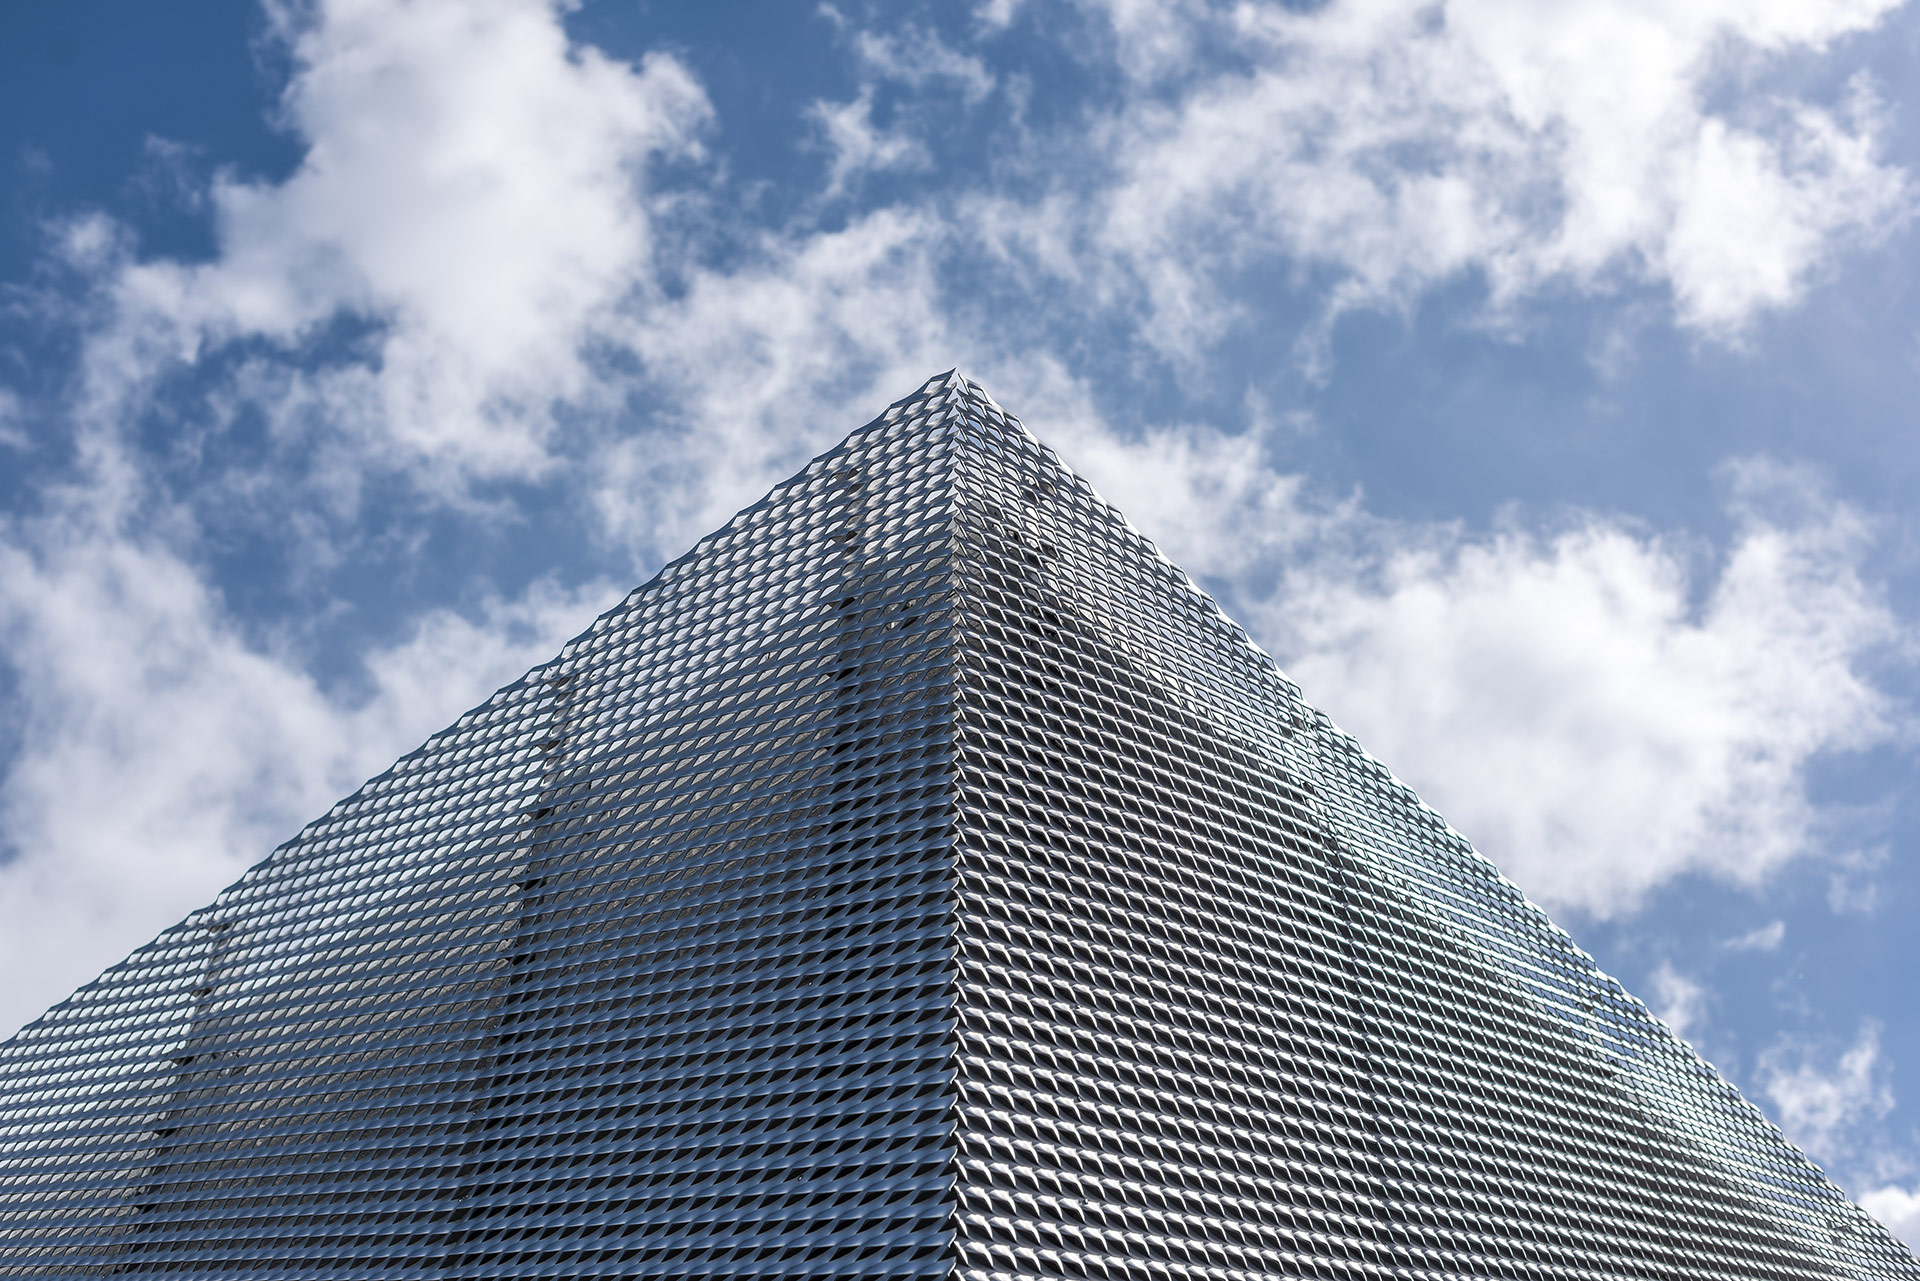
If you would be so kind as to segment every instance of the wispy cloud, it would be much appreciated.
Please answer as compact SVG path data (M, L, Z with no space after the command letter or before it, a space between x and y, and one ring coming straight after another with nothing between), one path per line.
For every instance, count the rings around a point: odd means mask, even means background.
M1827 902L1832 913L1871 915L1879 904L1879 878L1889 865L1889 850L1881 847L1864 850L1851 850L1838 855L1833 861L1834 867L1828 879Z
M821 10L845 35L855 56L860 87L854 98L842 101L815 100L806 111L829 155L827 182L820 201L830 201L850 193L866 175L886 172L930 169L933 157L923 135L933 117L978 105L994 91L999 80L980 57L953 47L935 30L910 21L890 31L854 25L830 4ZM885 125L876 122L876 100L884 86L891 91L884 94Z
M860 28L852 33L853 45L864 71L872 77L892 81L912 88L949 87L957 90L965 104L978 105L996 89L999 79L980 56L955 48L930 27L910 22L891 32Z
M26 409L21 397L10 389L0 386L0 448L25 451L32 444L24 423Z
M893 170L926 169L932 161L922 140L898 125L882 128L873 121L874 95L871 87L865 88L852 100L835 103L822 101L812 104L808 112L830 154L828 185L822 199L832 199L847 193L851 185L868 174Z
M1779 947L1785 936L1786 928L1784 921L1775 920L1738 936L1724 940L1721 946L1734 951L1752 951L1771 952Z
M1891 1067L1881 1054L1879 1024L1863 1023L1853 1044L1831 1059L1817 1045L1798 1038L1784 1038L1762 1054L1757 1071L1761 1089L1773 1116L1787 1136L1823 1165L1845 1167L1862 1160L1862 1129L1876 1125L1895 1107L1888 1076Z

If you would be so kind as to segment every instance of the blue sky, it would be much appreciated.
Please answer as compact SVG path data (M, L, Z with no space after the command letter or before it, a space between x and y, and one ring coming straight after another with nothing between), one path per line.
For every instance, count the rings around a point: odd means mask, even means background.
M11 1029L213 893L310 817L558 644L690 541L935 371L965 368L1213 591L1323 707L1413 785L1895 1229L1920 1240L1919 803L1912 792L1920 708L1920 465L1911 407L1919 390L1920 8L1890 0L1380 0L679 6L606 0L324 0L172 6L77 0L0 12L0 738L0 1026Z

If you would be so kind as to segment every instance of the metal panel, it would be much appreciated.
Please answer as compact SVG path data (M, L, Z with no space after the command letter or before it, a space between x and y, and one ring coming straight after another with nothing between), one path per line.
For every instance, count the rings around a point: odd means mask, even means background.
M964 634L958 678L961 907L960 1276L1158 1279L1214 1277L1792 1278L1920 1277L1920 1264L1441 820L1327 719L1202 591L982 392L967 386L955 459Z
M1920 1265L1436 816L1330 723L1211 600L978 388L956 374L935 378L694 548L566 647L332 810L203 908L0 1047L0 1275L258 1277L1097 1277L1920 1278Z

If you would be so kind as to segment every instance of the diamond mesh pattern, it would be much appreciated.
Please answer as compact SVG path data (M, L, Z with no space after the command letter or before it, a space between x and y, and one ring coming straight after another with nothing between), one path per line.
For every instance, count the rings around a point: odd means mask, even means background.
M942 442L896 415L857 434L662 572L565 649L349 798L228 891L0 1048L0 1274L101 1273L250 1277L920 1276L946 1271L951 1080L950 485Z
M1215 606L1048 451L980 395L958 443L956 556L966 608L958 696L961 1031L959 1272L962 1277L1715 1278L1920 1277L1920 1265L1436 815L1331 724Z
M675 562L563 650L342 803L215 900L0 1047L0 1275L272 1277L1093 1277L1920 1278L1920 1265L1439 819L1325 719L1213 603L972 383L937 377Z

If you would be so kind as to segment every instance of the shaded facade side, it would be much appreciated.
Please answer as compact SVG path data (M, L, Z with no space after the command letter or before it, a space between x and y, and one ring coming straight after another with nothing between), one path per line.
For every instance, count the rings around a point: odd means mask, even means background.
M205 908L0 1047L0 1275L265 1277L936 1276L950 1269L951 929L950 507L947 458L906 403L853 436L670 567L565 649L337 807Z
M1920 1277L1916 1261L1440 820L1328 722L1203 594L987 397L974 388L955 455L962 634L958 689L961 883L960 1274L1159 1279L1186 1276L1725 1278Z

